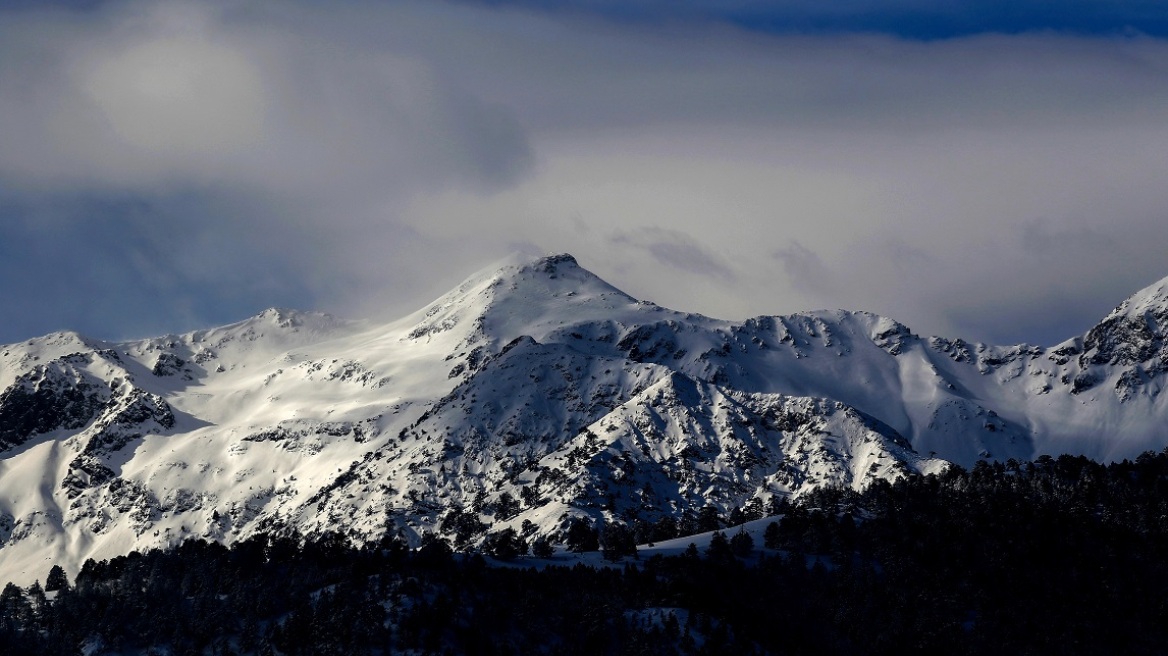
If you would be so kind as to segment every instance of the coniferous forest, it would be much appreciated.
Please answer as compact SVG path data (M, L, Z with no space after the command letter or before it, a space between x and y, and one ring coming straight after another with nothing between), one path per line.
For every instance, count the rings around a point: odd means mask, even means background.
M230 546L191 540L175 549L88 562L72 581L58 566L28 589L9 584L0 593L0 651L6 654L156 653L161 654L929 654L1164 654L1168 640L1168 455L1168 451L1106 466L1070 455L1027 463L978 463L971 471L954 466L941 475L911 476L893 484L879 481L863 493L826 488L792 505L776 504L767 510L778 513L758 541L728 524L759 512L758 504L725 517L697 517L681 526L721 526L707 547L668 558L635 554L636 517L626 525L574 526L567 539L573 549L604 549L606 566L566 566L521 555L532 549L546 556L550 545L513 532L490 536L478 554L453 553L445 541L431 536L415 551L391 533L378 544L356 548L339 534L306 541L295 536L253 538Z

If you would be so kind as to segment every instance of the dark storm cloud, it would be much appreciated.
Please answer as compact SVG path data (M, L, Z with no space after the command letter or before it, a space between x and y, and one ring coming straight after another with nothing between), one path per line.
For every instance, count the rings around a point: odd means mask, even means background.
M1065 0L1059 3L1042 0L853 0L837 2L820 2L809 0L621 0L462 0L461 4L472 7L516 8L555 15L586 16L643 25L686 22L695 23L723 22L746 29L773 34L871 32L916 39L934 39L990 32L1011 33L1038 31L1060 31L1081 34L1107 34L1136 32L1153 35L1168 35L1168 18L1162 4L1153 0ZM71 10L92 10L112 3L107 0L0 0L0 9L25 10L52 7Z
M989 32L1014 33L1033 31L1062 31L1085 34L1106 34L1133 31L1156 35L1168 35L1168 18L1161 3L1150 0L1067 0L1062 2L1003 0L855 0L838 2L751 0L724 1L720 0L571 0L469 0L468 4L523 7L550 12L588 13L631 22L722 21L752 30L778 34L803 33L878 32L916 39L935 39Z
M155 202L121 196L82 195L0 200L0 306L6 308L0 341L9 342L65 327L107 339L157 335L180 326L197 326L208 317L236 320L254 312L258 297L272 305L296 305L312 294L283 250L265 246L273 241L231 222L232 215L243 209L224 202L210 203L192 198Z

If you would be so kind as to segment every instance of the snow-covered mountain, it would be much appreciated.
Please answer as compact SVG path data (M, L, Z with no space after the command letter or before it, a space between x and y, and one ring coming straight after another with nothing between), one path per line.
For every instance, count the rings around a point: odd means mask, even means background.
M1168 354L1168 279L1129 298L1087 334L1051 348L989 346L914 334L896 321L866 313L835 311L728 321L675 312L631 298L563 256L511 261L477 274L421 311L388 325L343 321L321 314L272 309L232 326L140 341L113 344L61 332L0 349L0 581L42 579L52 562L68 565L200 536L230 542L260 531L343 532L360 541L400 528L412 537L433 529L465 542L506 526L557 536L573 515L655 519L712 504L723 510L777 495L799 495L827 483L862 487L874 479L943 469L946 460L968 465L980 458L1028 459L1042 453L1078 452L1100 460L1127 457L1168 444L1166 401L1160 395Z

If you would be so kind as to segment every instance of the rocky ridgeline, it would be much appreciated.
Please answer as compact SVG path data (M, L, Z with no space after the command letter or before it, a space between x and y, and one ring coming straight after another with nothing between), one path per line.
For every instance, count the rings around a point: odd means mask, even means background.
M65 332L1 349L0 440L0 577L20 579L46 552L76 568L85 557L171 544L194 535L229 542L263 531L314 534L340 530L361 541L398 530L414 540L436 530L468 547L506 527L560 541L574 518L654 521L712 508L720 512L803 494L827 484L853 487L984 459L1026 458L1067 450L1107 459L1163 446L1159 385L1164 369L1167 307L1161 285L1137 294L1082 337L1048 348L1025 345L998 347L939 337L923 338L893 320L862 312L824 311L730 322L676 312L631 298L580 267L569 255L484 270L414 315L386 327L346 322L318 314L273 309L232 326L135 342L104 345Z

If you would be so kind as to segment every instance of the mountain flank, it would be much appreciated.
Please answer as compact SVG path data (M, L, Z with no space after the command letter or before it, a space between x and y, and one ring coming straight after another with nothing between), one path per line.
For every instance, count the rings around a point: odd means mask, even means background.
M570 255L512 261L483 270L415 314L387 324L343 320L317 313L272 309L230 326L128 342L106 342L63 331L0 349L0 579L30 583L50 560L76 570L84 560L178 544L193 536L231 544L259 534L319 535L338 530L359 544L399 533L415 544L432 531L468 547L503 527L561 542L575 518L645 521L799 497L829 485L859 490L910 473L940 473L951 462L962 465L1070 453L1105 461L1127 458L1168 445L1168 409L1161 393L1168 360L1168 278L1132 296L1085 334L1052 346L995 346L917 334L894 320L864 312L822 311L727 321L673 311L630 297L581 267Z

